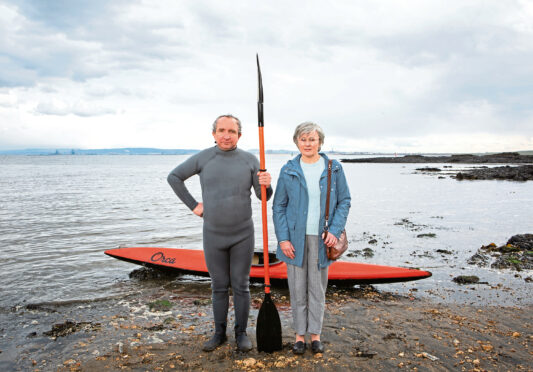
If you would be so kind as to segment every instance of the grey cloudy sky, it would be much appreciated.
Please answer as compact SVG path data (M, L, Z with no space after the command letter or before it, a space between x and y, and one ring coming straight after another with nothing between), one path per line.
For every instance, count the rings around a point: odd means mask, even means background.
M293 149L292 132L298 123L309 120L319 123L326 132L325 149L354 151L443 152L502 151L533 149L533 2L508 0L384 1L204 1L0 0L0 149L20 149L32 147L75 148L142 147L177 148L204 148L212 145L211 122L221 113L233 113L243 120L242 148L257 148L257 85L255 53L260 55L265 93L265 123L266 147L272 149Z

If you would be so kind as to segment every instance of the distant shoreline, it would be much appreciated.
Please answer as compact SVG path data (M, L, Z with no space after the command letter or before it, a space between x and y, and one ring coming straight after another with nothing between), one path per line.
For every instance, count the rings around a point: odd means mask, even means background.
M0 150L0 155L25 155L42 156L65 155L187 155L194 154L202 150L200 149L171 149L149 148L129 148L86 149L66 148L33 148L10 150ZM472 156L485 157L491 157L499 154L497 153L488 152L481 154L471 154L467 155L447 153L391 153L383 152L343 151L333 151L324 151L324 153L332 155L361 156L376 156L376 158L367 158L363 160L343 159L343 161L350 162L368 162L391 163L406 163L410 162L417 163L444 162L437 159ZM266 150L266 154L296 154L297 150L290 150L283 149L279 150ZM518 151L510 153L499 153L502 154L518 154L522 156L529 156L533 157L533 150L527 151ZM252 153L258 153L259 149L245 149ZM427 159L422 161L419 159Z
M73 155L189 155L197 153L201 151L200 149L170 149L148 148L111 148L109 149L33 149L11 150L0 150L0 155L17 155L40 156L55 156L64 155L68 156ZM297 151L281 150L267 150L266 154L291 154ZM248 151L254 153L258 153L258 149L249 149ZM341 153L345 155L352 155L348 153Z
M11 150L0 150L0 155L18 155L41 156L76 155L184 155L193 154L201 151L197 149L168 149L146 148L111 148L109 149L33 149Z
M402 164L411 163L448 163L471 164L516 164L533 163L533 154L523 155L518 152L507 152L503 153L489 154L484 155L464 154L451 155L447 156L436 156L410 155L391 157L358 158L356 159L341 159L342 162L347 163L398 163Z

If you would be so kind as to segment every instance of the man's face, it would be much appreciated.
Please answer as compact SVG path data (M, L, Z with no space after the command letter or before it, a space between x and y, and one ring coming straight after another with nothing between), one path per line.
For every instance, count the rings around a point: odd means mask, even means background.
M218 119L215 132L213 132L213 136L217 144L220 149L226 151L231 150L236 147L238 141L241 135L238 132L238 125L234 119L226 117L221 117L223 118Z

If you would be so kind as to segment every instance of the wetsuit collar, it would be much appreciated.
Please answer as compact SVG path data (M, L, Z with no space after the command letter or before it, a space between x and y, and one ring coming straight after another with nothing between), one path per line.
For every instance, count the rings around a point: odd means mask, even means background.
M217 145L215 145L215 148L218 153L223 153L221 154L227 153L231 153L235 152L235 151L237 148L237 146L236 146L233 148L229 150L223 150Z

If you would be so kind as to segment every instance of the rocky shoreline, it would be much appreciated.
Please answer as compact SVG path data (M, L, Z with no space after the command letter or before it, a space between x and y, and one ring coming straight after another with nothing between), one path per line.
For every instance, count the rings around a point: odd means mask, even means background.
M322 338L326 349L323 354L306 353L301 356L292 355L291 348L294 336L291 326L291 315L286 291L276 289L273 296L282 321L283 350L269 354L253 349L249 354L236 351L233 335L228 331L229 341L211 353L201 352L201 346L212 333L208 285L198 292L166 288L136 295L120 301L107 301L93 306L90 317L85 308L77 306L57 310L66 313L53 318L60 319L68 316L68 321L42 327L46 331L33 336L33 351L25 354L10 370L55 371L173 371L177 370L198 371L252 371L261 370L284 371L343 371L356 369L360 371L412 370L433 371L458 370L478 371L501 370L530 370L530 344L533 340L533 326L530 316L533 306L517 307L499 307L446 304L441 304L418 298L415 290L407 297L376 291L372 286L345 290L328 289ZM252 294L252 310L248 332L255 344L255 320L263 295L256 289ZM163 305L159 309L149 305L155 302ZM47 309L33 310L43 312Z
M385 157L363 158L349 159L343 158L340 162L349 163L397 163L401 164L412 163L443 163L466 164L524 164L529 163L533 164L533 155L524 155L514 152L506 152L502 153L482 155L462 154L456 154L448 156L435 156L413 155L409 155L394 157Z
M489 167L477 168L467 171L462 171L455 174L454 178L458 180L501 180L524 181L533 180L533 165L524 165L520 166L508 166L488 168Z
M447 175L458 180L495 180L528 181L533 180L533 155L521 155L518 153L498 153L500 154L483 155L479 156L475 155L466 154L446 156L435 156L409 155L397 157L380 157L370 158L340 159L345 163L368 163L419 164L428 163L461 164L506 164L508 165L494 167L484 166L468 169L457 169L450 165L445 165L442 169L435 167L416 168L417 172L435 175L442 179Z
M416 168L414 173L436 175L441 179L445 178L446 175L459 181L478 180L502 180L523 182L533 180L533 165L508 166L492 167L483 166L475 168L465 169L451 169L451 166L444 166L443 169L432 167Z
M511 237L506 244L499 246L493 243L480 247L476 253L468 260L468 264L474 264L481 267L485 267L489 266L495 269L509 269L518 271L529 270L533 270L533 234L519 234ZM530 277L525 280L532 281Z
M137 290L101 300L31 304L15 307L4 313L6 324L0 344L0 369L14 371L175 371L253 371L260 370L283 371L407 370L434 371L461 370L469 371L530 370L533 330L531 301L490 303L487 290L499 297L513 292L513 288L491 276L480 279L474 276L470 266L465 268L464 275L444 278L455 282L456 288L438 292L438 288L424 289L422 280L401 294L381 291L372 286L359 286L348 288L328 287L322 340L327 350L323 354L296 356L291 353L293 336L288 288L275 287L272 294L282 322L283 350L270 354L259 352L255 349L248 353L238 353L232 332L228 330L228 342L210 354L203 352L200 346L211 336L212 326L210 281L184 281L151 269L137 268L129 276L140 285ZM481 247L468 263L492 270L511 271L524 278L523 285L532 285L531 271L533 263L533 234L521 234L510 237L506 244L499 246L493 243ZM264 297L261 286L254 284L251 288L252 302L248 332L254 343L257 314ZM405 218L396 223L426 239L429 234L423 232L427 226L416 224ZM372 247L390 245L387 239L366 232L363 239ZM464 295L481 298L478 304L449 301L445 299ZM374 253L368 248L348 253L366 257ZM451 251L438 249L439 254L452 255ZM228 329L233 326L231 308ZM435 294L431 300L422 292Z

